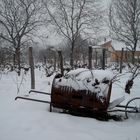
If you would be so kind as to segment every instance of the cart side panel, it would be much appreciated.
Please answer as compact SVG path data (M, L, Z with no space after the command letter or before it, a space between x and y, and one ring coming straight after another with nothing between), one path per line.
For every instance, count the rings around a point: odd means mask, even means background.
M84 90L79 90L77 91L71 88L72 87L62 86L57 86L54 84L52 88L51 101L52 105L55 107L61 108L64 109L70 109L75 110L75 108L86 108L90 110L96 111L101 110L106 111L109 103L111 92L111 86L112 86L111 84L108 91L108 95L107 98L102 101L98 99L97 98L96 94L92 93L90 92L92 91Z

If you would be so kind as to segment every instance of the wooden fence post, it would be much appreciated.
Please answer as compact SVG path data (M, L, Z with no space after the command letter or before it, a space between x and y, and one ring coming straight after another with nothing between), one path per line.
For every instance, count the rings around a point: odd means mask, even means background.
M29 47L29 62L31 75L31 89L35 89L35 76L34 67L34 63L33 56L32 47Z
M54 50L53 54L54 52L54 71L56 71L56 52Z
M120 61L120 73L122 73L122 68L123 58L124 48L122 48Z
M104 47L102 50L102 69L105 70L105 52L106 54L105 50L106 51Z
M95 68L97 68L97 59L98 53L96 49L95 50Z
M89 62L88 67L90 69L92 69L92 48L93 47L89 46L89 50L88 54L89 58L88 57L89 61L88 59Z
M61 50L58 50L59 59L61 72L62 76L64 75L63 63L63 59L62 52Z

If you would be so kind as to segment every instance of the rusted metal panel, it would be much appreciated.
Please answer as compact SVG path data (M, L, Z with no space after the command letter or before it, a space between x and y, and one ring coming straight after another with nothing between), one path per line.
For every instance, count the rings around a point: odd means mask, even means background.
M100 99L97 97L97 93L91 92L90 90L84 89L80 90L76 90L73 88L69 86L58 85L54 79L54 81L52 86L51 101L52 105L55 107L56 107L69 110L74 110L85 109L89 110L93 112L96 112L101 111L106 112L108 107L111 93L112 84L111 81L108 85L108 91L107 96Z

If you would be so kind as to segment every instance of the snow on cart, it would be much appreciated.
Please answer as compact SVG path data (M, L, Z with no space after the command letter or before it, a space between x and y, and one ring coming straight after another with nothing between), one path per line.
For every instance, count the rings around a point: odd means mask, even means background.
M65 75L66 76L55 75L53 80L52 85L51 93L49 93L38 91L32 90L28 93L34 92L48 95L52 98L51 99L50 101L46 101L19 96L15 98L18 99L22 99L40 102L47 103L51 104L50 105L50 112L52 112L54 107L57 108L63 109L64 112L73 113L83 115L87 115L91 116L91 115L97 118L101 118L101 117L106 119L108 117L108 113L111 112L120 111L125 112L126 117L128 118L128 113L139 113L140 111L140 105L138 109L138 107L132 107L134 106L129 107L128 105L125 106L119 105L124 99L125 98L120 98L110 103L111 92L112 86L112 80L114 76L112 72L107 70L92 70L80 68L76 70L72 70ZM122 109L117 109L113 110L115 107L120 108L124 108Z
M59 78L55 78L52 86L50 110L52 110L52 107L56 107L60 108L74 112L90 113L99 114L97 115L106 114L109 103L111 92L112 83L111 82L111 75L113 75L107 72L109 71L97 70L92 71L84 69L80 69L78 70L74 70L68 73L63 77Z

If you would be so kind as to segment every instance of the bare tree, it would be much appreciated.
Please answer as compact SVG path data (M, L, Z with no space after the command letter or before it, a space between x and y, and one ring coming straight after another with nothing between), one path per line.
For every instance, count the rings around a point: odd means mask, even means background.
M69 41L71 46L70 57L70 64L73 69L74 56L73 58L73 56L74 48L78 37L82 34L82 35L86 33L90 33L94 31L98 31L99 29L99 25L101 22L102 16L100 12L101 12L101 7L99 7L99 1L93 0L50 0L50 1L46 3L44 0L44 4L50 17L52 21L52 24L55 25L57 32Z
M39 12L41 9L41 4L39 0L1 0L0 5L0 29L1 29L0 33L0 37L10 43L12 48L15 54L15 59L18 66L19 74L20 76L20 54L22 49L30 38L31 33L33 33L33 31L37 29L37 27L41 24Z
M134 65L134 58L136 50L137 47L140 42L140 0L113 0L110 7L109 15L110 23L110 27L113 32L112 32L116 39L125 43L130 51L132 52L132 62Z

